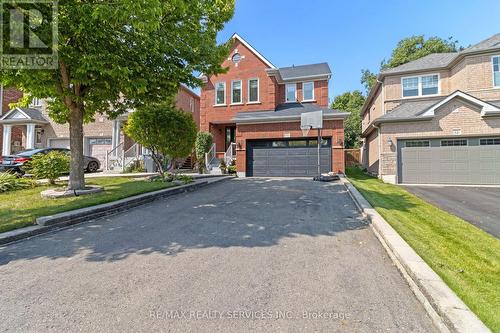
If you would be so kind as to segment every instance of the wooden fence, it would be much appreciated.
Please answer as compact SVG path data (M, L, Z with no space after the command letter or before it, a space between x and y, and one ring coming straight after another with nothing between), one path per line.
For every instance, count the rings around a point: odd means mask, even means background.
M361 164L361 154L360 149L346 149L344 150L345 154L345 163L346 167L356 166Z

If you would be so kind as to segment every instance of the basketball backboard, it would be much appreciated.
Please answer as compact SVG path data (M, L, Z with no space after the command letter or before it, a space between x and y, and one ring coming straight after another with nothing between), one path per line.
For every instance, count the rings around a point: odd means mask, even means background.
M323 113L320 109L320 111L309 112L303 113L301 115L301 128L320 129L323 127Z

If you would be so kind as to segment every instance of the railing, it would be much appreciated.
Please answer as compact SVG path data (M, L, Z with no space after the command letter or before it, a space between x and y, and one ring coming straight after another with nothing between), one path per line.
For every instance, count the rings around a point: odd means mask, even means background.
M122 161L122 168L124 169L133 162L141 158L141 147L136 143L133 145L125 151L123 152Z
M105 170L111 170L113 167L118 166L122 167L122 163L123 147L124 143L122 142L109 152L108 150L106 154L105 165Z
M230 143L230 144L227 150L224 155L224 159L227 166L231 165L233 161L236 157L236 143Z
M216 147L215 143L213 143L210 149L206 154L205 152L205 165L207 169L209 169L212 162L215 159L216 155Z

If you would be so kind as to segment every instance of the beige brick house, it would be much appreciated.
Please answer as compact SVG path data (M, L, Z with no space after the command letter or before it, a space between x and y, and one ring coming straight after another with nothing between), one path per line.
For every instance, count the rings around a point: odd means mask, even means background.
M0 156L13 154L21 150L46 147L69 148L69 128L68 124L61 125L54 122L49 116L45 101L34 98L29 108L12 108L8 105L16 102L23 96L22 92L13 87L8 88L0 87L0 97L2 108L0 112ZM98 158L104 168L107 153L118 147L123 152L134 146L134 142L124 134L122 128L127 119L128 113L113 120L109 119L105 116L97 114L93 122L84 125L84 154ZM176 105L181 109L192 114L194 120L199 128L200 97L185 86L181 86L176 98Z
M497 34L462 51L454 53L432 54L398 67L385 70L381 72L362 109L362 134L363 138L362 161L370 173L377 175L386 182L397 183L489 184L500 184L500 34Z

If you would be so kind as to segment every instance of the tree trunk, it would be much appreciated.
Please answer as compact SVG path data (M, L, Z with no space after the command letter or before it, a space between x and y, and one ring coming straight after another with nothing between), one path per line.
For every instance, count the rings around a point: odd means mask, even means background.
M71 190L80 190L85 188L83 148L83 106L74 105L70 107L69 120L70 144L71 155L70 166L70 172L68 188Z

